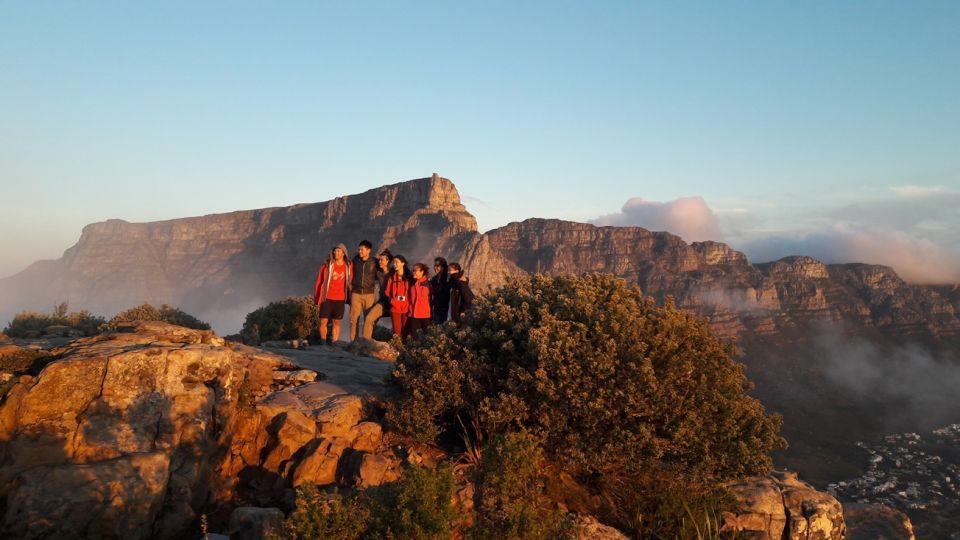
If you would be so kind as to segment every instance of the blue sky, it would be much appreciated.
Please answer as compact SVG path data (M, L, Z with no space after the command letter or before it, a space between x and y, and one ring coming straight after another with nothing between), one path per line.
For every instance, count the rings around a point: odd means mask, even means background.
M533 216L684 229L685 213L663 222L664 210L681 208L712 224L713 234L759 259L801 250L835 262L852 257L917 269L916 281L960 280L960 2L440 2L435 3L207 2L0 2L0 254L0 275L12 274L38 258L55 258L76 241L83 224L110 218L142 221L322 200L436 172L453 179L484 230ZM674 205L691 197L702 205ZM904 250L886 254L891 242Z

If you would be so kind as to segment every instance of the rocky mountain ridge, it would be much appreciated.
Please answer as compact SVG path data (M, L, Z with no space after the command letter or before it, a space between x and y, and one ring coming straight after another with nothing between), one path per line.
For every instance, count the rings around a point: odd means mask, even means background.
M235 330L246 313L268 302L289 295L310 294L315 270L333 244L343 241L352 246L365 237L377 247L405 254L411 262L442 256L464 263L475 287L498 286L507 276L533 272L561 273L594 271L614 273L662 300L671 295L679 305L706 315L719 333L733 337L748 335L783 341L812 324L841 323L854 332L877 332L889 337L960 342L960 293L956 287L908 285L889 267L861 264L827 265L809 257L797 256L754 265L741 253L718 241L686 243L676 235L633 227L603 227L552 219L530 219L481 234L451 180L435 176L394 184L324 202L143 223L110 220L85 226L79 241L58 260L37 262L17 275L0 280L0 316L8 318L21 309L45 309L59 301L107 315L144 301L177 305L225 329Z

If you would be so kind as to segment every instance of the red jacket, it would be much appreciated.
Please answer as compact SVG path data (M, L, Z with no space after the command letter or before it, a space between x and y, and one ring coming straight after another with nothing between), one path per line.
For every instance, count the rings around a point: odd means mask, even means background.
M431 283L424 277L414 283L410 288L410 303L408 311L408 316L418 319L427 319L431 318Z
M329 267L332 263L332 259L327 258L321 266L315 283L314 298L315 304L319 305L326 299L330 284L332 274L329 270ZM345 299L350 299L350 289L352 270L352 266L349 261L344 261L345 265L346 277L344 282L345 290Z
M390 299L391 312L396 313L407 313L408 311L410 300L409 296L410 292L410 281L403 276L394 272L387 279L386 296Z

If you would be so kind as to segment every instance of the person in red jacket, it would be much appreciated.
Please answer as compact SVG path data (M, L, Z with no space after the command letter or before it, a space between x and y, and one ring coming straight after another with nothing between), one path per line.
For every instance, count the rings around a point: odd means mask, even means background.
M409 305L409 290L412 282L412 278L404 256L397 254L394 258L394 269L388 277L386 287L386 295L390 303L390 312L394 335L403 337L407 321Z
M431 283L428 279L429 271L427 266L421 262L414 265L413 276L414 281L410 289L410 300L408 311L407 337L429 326L431 322L431 316L432 290Z
M321 266L315 283L314 300L320 307L319 313L320 321L319 331L321 340L329 345L327 324L332 321L332 341L339 341L341 322L345 309L345 300L350 295L351 265L346 259L347 247L341 243L336 246Z

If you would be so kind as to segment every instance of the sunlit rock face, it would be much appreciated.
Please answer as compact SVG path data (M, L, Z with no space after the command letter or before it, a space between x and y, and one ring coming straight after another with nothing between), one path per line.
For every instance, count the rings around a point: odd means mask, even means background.
M373 485L396 477L396 465L388 455L378 458L386 464L377 474L347 465L375 453L382 437L379 424L361 421L362 399L323 382L312 382L289 360L249 347L226 343L212 333L152 322L135 324L129 331L78 340L52 352L59 357L35 377L22 376L0 406L0 499L3 503L2 537L57 538L182 538L203 510L231 504L240 489L249 498L275 499L286 489L303 482Z
M15 276L0 281L0 318L23 309L47 309L60 300L107 316L144 301L174 304L225 331L236 332L248 312L285 296L311 294L317 268L335 244L345 242L352 252L361 239L372 241L375 250L389 249L413 262L431 263L437 255L463 264L475 290L496 287L512 276L538 272L557 274L598 271L620 276L661 300L671 295L679 305L707 316L716 331L727 337L759 336L782 342L813 325L841 323L853 331L878 330L890 337L960 340L960 295L955 287L916 286L905 283L888 267L860 264L828 265L809 257L797 256L755 265L724 243L710 241L687 243L677 235L634 227L604 227L551 219L530 219L481 234L452 181L436 175L386 186L324 202L145 223L111 220L86 226L78 242L55 261L41 261Z
M110 220L85 226L78 242L56 261L40 261L17 275L0 281L0 315L8 317L22 308L48 310L53 303L67 301L76 309L84 308L107 316L145 301L175 305L219 327L236 331L249 311L285 296L312 294L317 268L335 245L344 241L353 255L360 240L368 239L376 249L388 248L414 262L431 261L434 256L458 256L478 235L475 218L461 205L459 193L451 181L435 176L386 186L324 202L143 223Z

